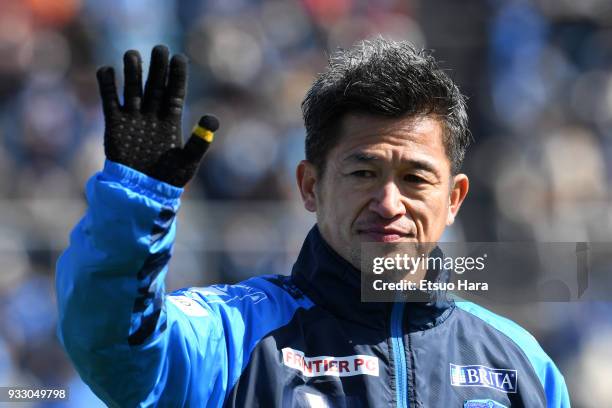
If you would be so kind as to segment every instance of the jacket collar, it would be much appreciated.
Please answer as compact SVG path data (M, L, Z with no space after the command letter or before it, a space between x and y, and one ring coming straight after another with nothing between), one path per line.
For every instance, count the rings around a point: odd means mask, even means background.
M299 288L310 297L314 303L341 318L378 329L388 328L392 303L374 302L361 302L361 292L360 271L332 249L322 237L316 224L308 234L292 271L292 279ZM440 324L450 313L453 305L452 301L448 300L445 293L435 293L428 302L414 303L406 303L404 314L409 331L423 330ZM428 271L428 279L434 272L438 281L448 279L448 271Z

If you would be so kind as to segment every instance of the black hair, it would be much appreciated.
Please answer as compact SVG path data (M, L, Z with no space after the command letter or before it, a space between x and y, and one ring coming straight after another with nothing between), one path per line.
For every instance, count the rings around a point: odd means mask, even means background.
M396 42L379 37L375 39L362 41L347 50L340 50L329 57L329 68L318 76L302 102L302 109L306 130L306 159L312 163L320 173L324 172L327 155L339 140L338 126L343 116L348 113L364 113L389 117L415 117L423 115L434 115L442 121L444 132L444 144L453 174L457 174L461 167L466 150L471 141L471 135L468 128L465 98L451 79L439 66L431 54L424 50L417 50L409 41Z

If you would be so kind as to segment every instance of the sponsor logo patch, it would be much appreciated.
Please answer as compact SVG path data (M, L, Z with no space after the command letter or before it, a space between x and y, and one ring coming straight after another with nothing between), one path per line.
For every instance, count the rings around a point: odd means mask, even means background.
M480 365L457 365L450 363L450 373L451 385L456 386L479 386L496 389L506 393L517 393L517 379L518 375L517 370L511 369L496 369Z
M207 299L207 303L223 303L228 304L245 300L250 300L254 304L256 304L267 298L267 295L263 292L252 287L240 284L231 285L227 284L219 284L203 288L192 288L197 290L201 290L201 294L205 296L211 296Z
M298 370L305 376L309 377L330 376L342 377L346 376L365 375L379 376L379 361L377 357L365 355L354 355L342 357L323 356L311 357L305 357L303 352L289 348L282 348L283 365Z
M189 297L182 295L176 296L168 296L167 298L184 313L189 316L196 317L205 317L209 315L208 311L200 304L194 300Z
M477 400L471 400L465 401L464 406L464 408L507 408L506 406L499 403L493 400L489 399L481 399Z

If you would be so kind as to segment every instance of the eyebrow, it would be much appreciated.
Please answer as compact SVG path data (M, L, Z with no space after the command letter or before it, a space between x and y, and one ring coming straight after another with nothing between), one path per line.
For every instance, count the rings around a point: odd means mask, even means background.
M355 163L374 163L382 160L382 158L374 154L367 153L363 152L357 152L352 154L351 154L342 160L342 162ZM409 159L403 161L408 164L413 168L422 170L427 171L436 175L439 174L438 170L429 162L425 160L415 159Z

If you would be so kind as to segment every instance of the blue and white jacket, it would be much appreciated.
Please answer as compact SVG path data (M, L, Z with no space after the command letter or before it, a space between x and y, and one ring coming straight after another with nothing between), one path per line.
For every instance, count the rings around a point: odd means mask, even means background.
M315 225L308 235L290 276L269 275L252 278L238 284L188 288L166 295L164 282L176 230L176 216L182 190L155 180L120 164L107 161L103 171L93 176L87 184L88 211L71 233L70 246L58 260L56 280L59 312L59 337L82 378L108 406L139 407L434 407L569 407L568 393L562 375L530 334L514 323L471 303L440 300L424 303L361 303L358 271L326 245Z

